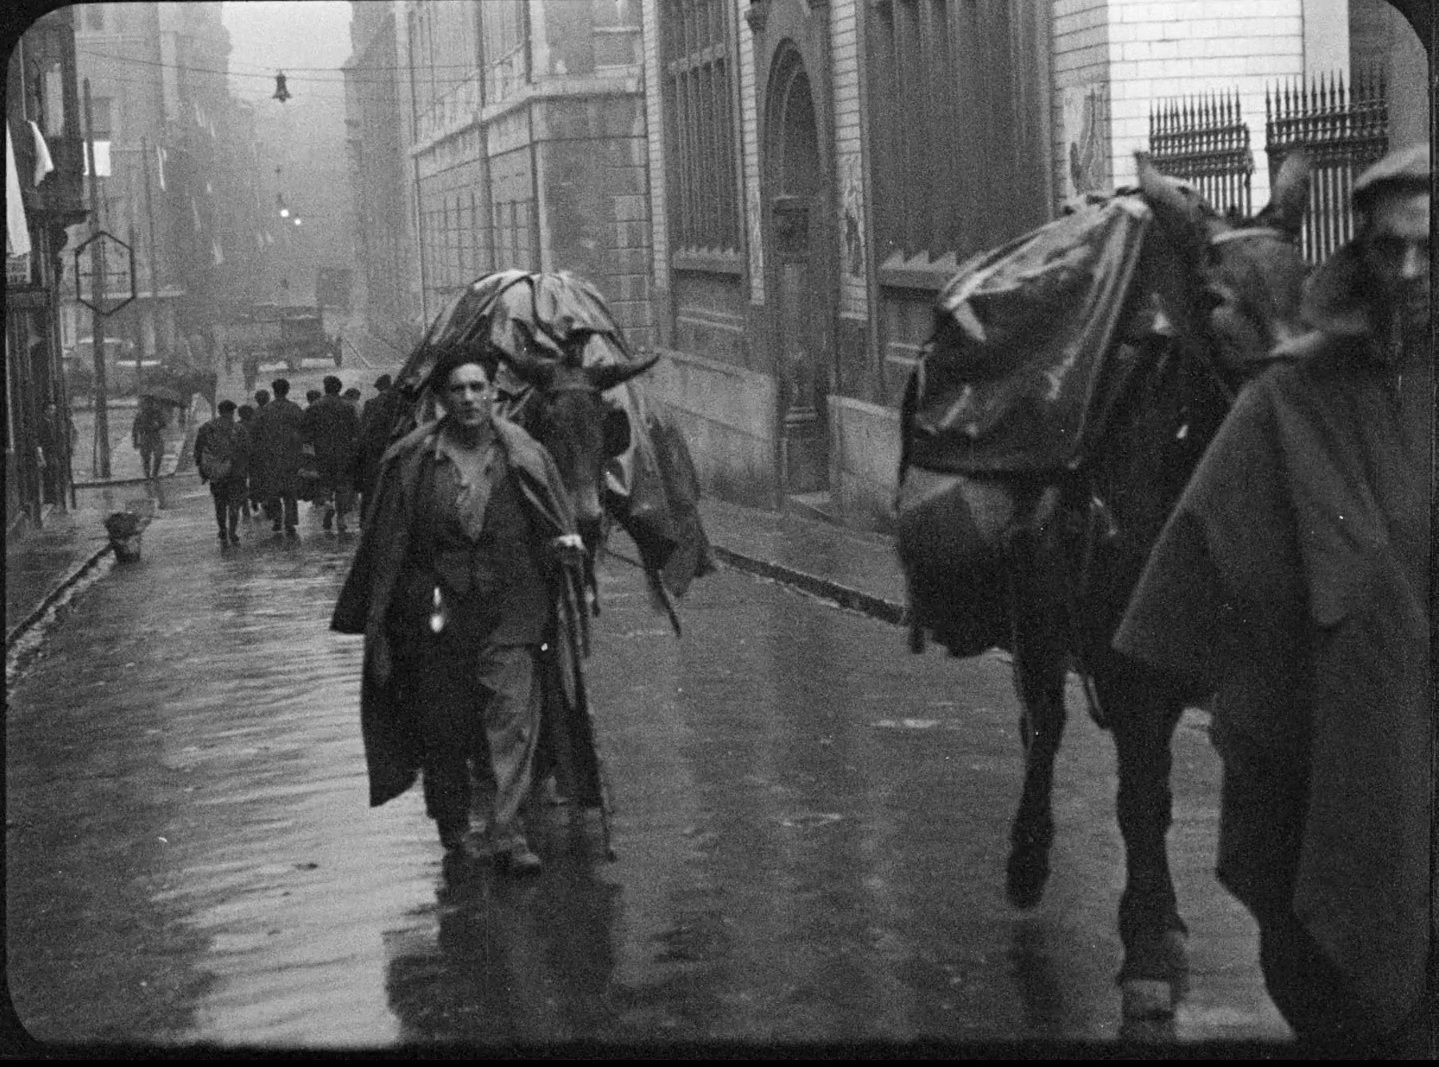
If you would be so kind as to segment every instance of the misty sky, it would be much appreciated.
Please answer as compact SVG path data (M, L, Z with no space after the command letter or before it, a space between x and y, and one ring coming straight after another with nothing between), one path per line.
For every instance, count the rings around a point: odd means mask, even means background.
M343 81L339 69L350 53L350 4L344 0L228 0L221 5L221 18L232 39L230 62L232 94L246 100L269 98L275 90L273 76L278 69L286 73L288 90L299 100L303 94L321 95L327 100L340 101L343 97Z

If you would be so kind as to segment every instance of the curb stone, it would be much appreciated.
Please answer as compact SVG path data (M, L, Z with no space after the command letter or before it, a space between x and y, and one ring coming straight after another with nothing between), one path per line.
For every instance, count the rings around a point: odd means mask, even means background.
M833 580L812 575L794 568L744 554L714 543L712 549L716 557L734 569L741 570L791 586L846 608L895 625L905 625L907 611L902 603L851 588Z
M6 633L6 647L7 653L27 634L64 595L68 590L77 584L91 571L98 567L106 557L114 554L108 544L97 550L74 569L46 594L39 605Z

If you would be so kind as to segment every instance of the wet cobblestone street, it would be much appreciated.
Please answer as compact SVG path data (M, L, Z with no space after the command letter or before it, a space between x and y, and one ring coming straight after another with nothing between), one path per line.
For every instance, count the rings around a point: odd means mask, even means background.
M698 582L682 605L683 639L648 607L639 571L614 558L604 564L590 676L614 798L617 863L603 860L595 818L572 825L552 811L533 836L547 867L538 879L516 883L482 868L448 872L418 789L379 809L368 809L358 722L361 641L328 633L328 617L354 543L325 535L303 505L301 539L290 543L251 522L235 550L216 547L208 495L191 473L172 482L170 506L146 533L141 563L117 567L79 596L10 690L6 733L7 963L12 1003L30 1034L44 1041L323 1048L459 1041L497 1047L585 1044L1109 1041L1119 1035L1115 906L1123 882L1110 743L1083 715L1078 697L1057 772L1055 873L1041 906L1021 914L1003 900L1003 862L1020 767L1009 666L996 656L964 661L907 654L902 630L728 569ZM1200 718L1188 713L1176 737L1173 868L1191 938L1191 990L1174 1023L1144 1036L1157 1041L1282 1040L1287 1032L1261 989L1250 920L1212 878L1218 767Z

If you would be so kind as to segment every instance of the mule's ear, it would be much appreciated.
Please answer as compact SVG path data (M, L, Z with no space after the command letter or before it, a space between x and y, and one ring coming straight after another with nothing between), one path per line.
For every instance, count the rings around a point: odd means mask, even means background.
M657 354L646 360L630 364L607 364L585 368L585 372L594 388L599 392L603 392L649 370L660 359Z
M1287 155L1272 188L1270 201L1257 217L1264 223L1291 235L1298 235L1302 228L1309 198L1309 178L1311 166L1308 154L1303 148L1296 148Z
M1203 202L1197 197L1186 196L1173 180L1161 174L1148 153L1135 152L1139 188L1144 199L1154 213L1157 221L1176 245L1191 256L1197 258L1207 237L1204 222Z

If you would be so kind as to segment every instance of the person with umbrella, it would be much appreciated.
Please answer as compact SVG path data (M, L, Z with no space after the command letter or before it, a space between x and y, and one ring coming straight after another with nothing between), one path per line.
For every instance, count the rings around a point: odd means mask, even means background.
M447 854L488 856L511 874L537 873L543 862L529 845L518 812L531 787L541 730L542 646L553 645L568 616L561 608L584 550L554 460L537 442L517 426L492 416L490 379L474 348L454 345L438 359L427 379L445 411L441 420L423 423L389 449L379 471L372 510L332 617L331 629L366 638L360 708L373 807L405 792L422 772L426 804ZM473 763L489 815L480 843L469 837Z

